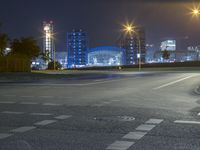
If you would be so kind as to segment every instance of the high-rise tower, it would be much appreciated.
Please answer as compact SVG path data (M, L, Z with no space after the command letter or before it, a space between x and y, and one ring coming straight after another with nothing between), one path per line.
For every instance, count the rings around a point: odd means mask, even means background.
M43 52L45 55L46 59L46 63L48 63L53 60L54 60L54 47L55 49L54 42L54 33L53 35L54 31L53 22L51 21L49 22L43 22Z

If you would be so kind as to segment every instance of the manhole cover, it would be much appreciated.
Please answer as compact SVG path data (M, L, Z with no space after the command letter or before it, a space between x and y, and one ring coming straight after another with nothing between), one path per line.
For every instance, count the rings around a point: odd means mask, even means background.
M119 121L128 122L126 121L130 122L128 121L133 121L136 119L134 117L130 116L115 116L111 117L97 117L93 118L94 120L101 121Z
M134 121L136 119L134 117L130 116L118 116L119 121Z

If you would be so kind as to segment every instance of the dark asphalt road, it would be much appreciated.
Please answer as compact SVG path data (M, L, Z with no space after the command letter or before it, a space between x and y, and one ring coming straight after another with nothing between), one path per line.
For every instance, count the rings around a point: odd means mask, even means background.
M100 72L87 72L83 74L78 73L68 76L64 74L53 77L47 75L32 79L28 77L12 80L10 77L4 79L0 78L0 150L103 150L107 149L118 150L200 150L200 96L195 91L200 84L200 72L186 72L182 71L176 72L143 72L139 73L125 72Z

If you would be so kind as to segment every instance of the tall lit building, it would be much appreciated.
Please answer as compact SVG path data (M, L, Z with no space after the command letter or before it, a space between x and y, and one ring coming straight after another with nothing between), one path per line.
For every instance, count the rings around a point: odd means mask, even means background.
M43 22L43 34L44 32L43 39L43 53L44 53L47 60L47 62L45 63L47 63L53 60L54 58L54 47L55 49L54 42L54 37L52 36L54 36L53 32L54 34L54 29L53 22L51 21L49 22Z
M67 33L67 51L68 59L67 57L68 63L68 68L77 68L82 67L86 65L87 54L88 46L88 37L87 32L86 32L81 29L75 30L75 29L71 32Z
M126 65L138 64L139 61L138 56L141 57L141 62L144 63L145 63L146 51L145 33L144 29L140 27L134 28L135 32L127 34L123 34L120 38L120 44L119 42L120 47L125 49L126 59Z

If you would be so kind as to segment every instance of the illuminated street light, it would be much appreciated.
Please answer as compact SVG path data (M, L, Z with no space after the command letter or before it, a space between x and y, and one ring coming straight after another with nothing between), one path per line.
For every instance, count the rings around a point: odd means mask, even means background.
M134 32L134 28L135 28L132 23L127 23L123 25L123 30L126 34L130 34Z
M200 10L199 6L194 6L194 7L190 9L190 13L192 16L193 17L199 17L200 15Z
M192 9L192 13L195 15L198 15L199 14L199 10L198 9L194 9L193 11Z
M139 59L138 63L139 67L138 65L139 69L140 72L141 70L141 48L140 33L135 29L138 28L131 23L127 23L123 25L123 30L125 33L130 35L134 33L138 36L138 47L139 53L137 55L138 60Z

